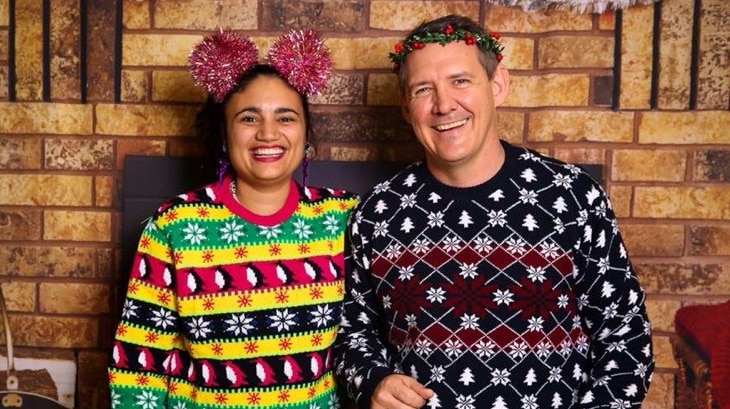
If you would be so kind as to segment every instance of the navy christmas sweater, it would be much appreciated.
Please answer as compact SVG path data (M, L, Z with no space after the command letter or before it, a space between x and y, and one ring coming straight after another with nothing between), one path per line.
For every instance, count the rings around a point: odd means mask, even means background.
M336 371L359 408L369 408L371 395L379 382L390 373L406 373L436 392L425 407L458 409L619 408L639 407L646 394L654 367L650 327L644 305L645 295L633 270L608 199L602 187L578 167L502 142L506 152L505 164L495 176L484 184L468 188L455 188L436 182L423 163L412 165L389 180L376 185L352 213L347 253L350 270L347 275L344 313L335 348Z

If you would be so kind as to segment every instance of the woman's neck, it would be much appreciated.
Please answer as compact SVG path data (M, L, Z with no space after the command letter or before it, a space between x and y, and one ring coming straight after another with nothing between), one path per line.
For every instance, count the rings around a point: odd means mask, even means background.
M263 216L274 214L284 207L290 192L291 185L290 181L273 186L253 186L234 179L232 193L235 199L244 207L251 212Z

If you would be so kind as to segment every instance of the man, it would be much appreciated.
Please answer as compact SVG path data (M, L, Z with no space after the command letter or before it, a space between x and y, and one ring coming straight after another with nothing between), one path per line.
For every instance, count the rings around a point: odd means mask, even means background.
M489 33L467 18L451 15L428 22L413 30L391 55L398 74L403 113L425 151L425 163L414 164L375 188L353 211L348 237L350 270L347 274L345 304L334 356L337 373L360 408L446 408L451 409L624 408L641 406L654 368L650 327L644 305L645 295L629 262L610 204L601 186L579 168L500 141L495 109L506 100L510 74L500 62L502 50L497 33Z

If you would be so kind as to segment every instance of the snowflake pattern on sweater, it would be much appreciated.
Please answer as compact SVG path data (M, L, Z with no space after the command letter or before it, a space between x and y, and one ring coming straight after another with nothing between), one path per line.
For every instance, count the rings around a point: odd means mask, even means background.
M650 327L644 305L645 295L629 262L610 203L600 185L578 167L502 142L506 155L505 164L493 178L481 185L469 188L453 188L435 181L423 163L412 165L389 180L375 186L352 213L348 238L345 306L335 349L335 370L360 408L368 408L375 387L387 374L406 373L436 392L425 407L457 409L620 408L638 407L645 396L654 369Z
M280 212L264 217L249 212L236 201L229 188L230 178L179 196L161 206L143 230L134 260L120 322L117 328L109 369L112 407L116 409L175 409L260 408L327 409L340 408L332 368L331 348L339 324L344 285L344 234L349 213L358 197L346 191L301 186L292 181L288 199Z

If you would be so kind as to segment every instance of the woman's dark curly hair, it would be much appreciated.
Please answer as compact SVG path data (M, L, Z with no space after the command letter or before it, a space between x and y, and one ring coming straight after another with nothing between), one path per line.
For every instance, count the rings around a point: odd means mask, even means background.
M276 76L286 82L274 68L267 64L257 64L242 75L237 84L226 96L221 103L217 103L209 96L203 106L197 113L194 124L195 133L202 147L203 153L201 166L205 176L205 180L215 180L218 176L221 160L228 161L228 153L223 150L226 145L226 137L225 108L232 95L243 90L256 78L260 76ZM304 94L297 92L303 105L307 141L309 141L312 133L308 100Z

